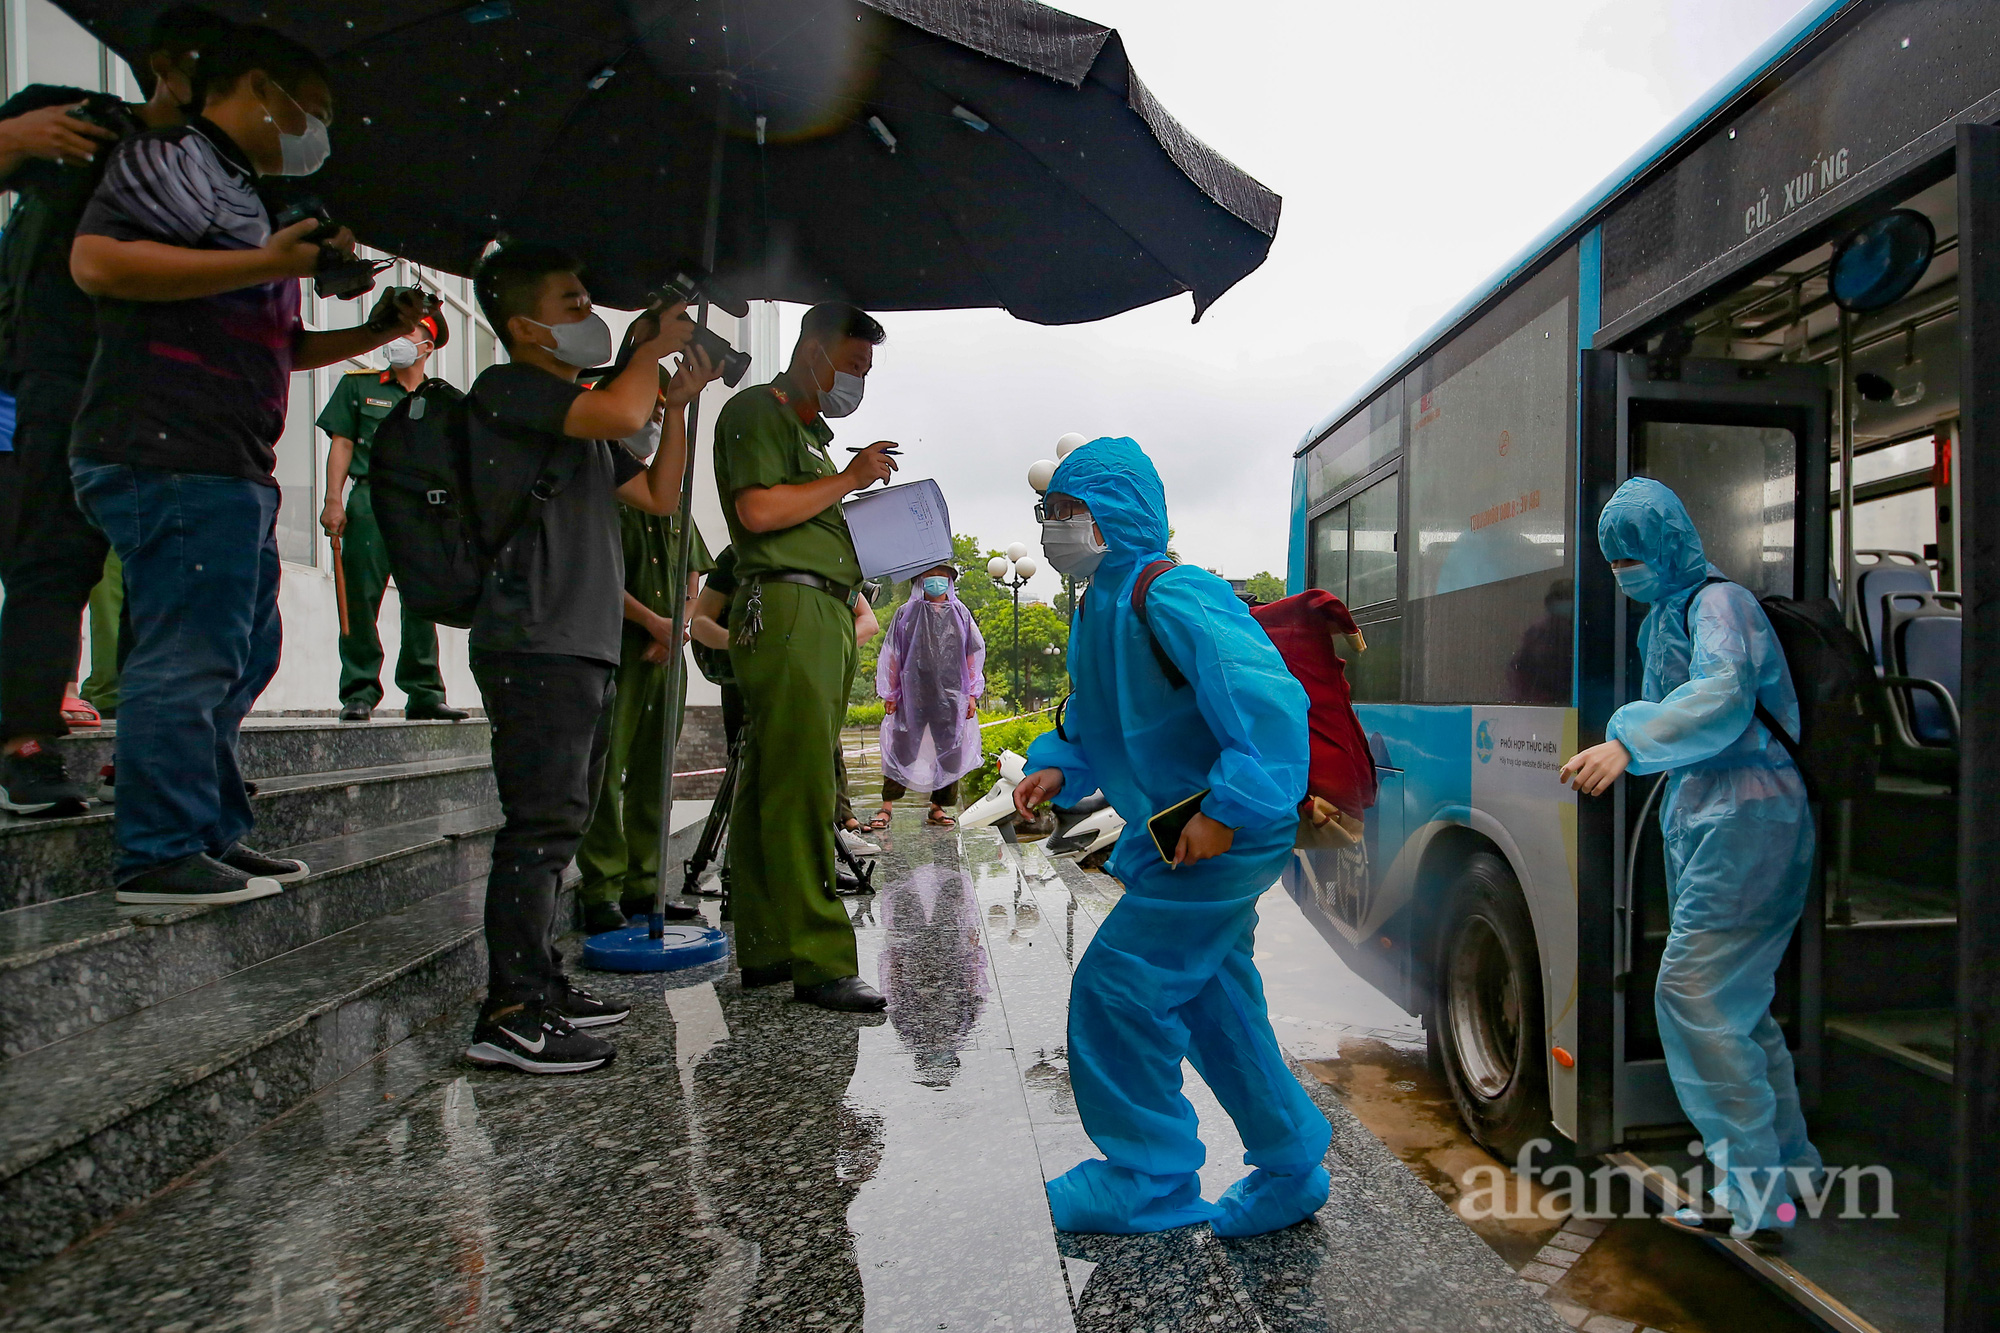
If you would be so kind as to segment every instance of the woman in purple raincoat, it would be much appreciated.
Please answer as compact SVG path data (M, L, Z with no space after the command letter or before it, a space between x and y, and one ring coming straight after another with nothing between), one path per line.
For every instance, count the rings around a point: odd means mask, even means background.
M984 642L968 610L955 596L955 568L940 564L920 577L909 601L894 614L878 663L876 688L886 707L880 739L884 774L882 808L870 827L887 828L893 803L910 790L930 792L929 824L949 827L955 822L944 808L957 803L957 779L981 765L982 753L975 706L983 690Z

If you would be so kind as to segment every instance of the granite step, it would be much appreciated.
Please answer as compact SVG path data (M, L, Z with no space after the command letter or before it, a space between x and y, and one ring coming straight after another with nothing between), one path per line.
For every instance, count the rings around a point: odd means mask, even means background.
M0 913L0 1057L13 1058L424 899L484 875L491 864L491 834L501 823L498 805L487 805L284 848L283 854L305 860L313 873L276 896L228 906L119 906L108 889Z
M420 818L466 811L493 803L495 795L489 758L482 753L260 779L252 805L258 824L248 842L261 849L310 843ZM56 819L0 814L0 912L101 890L111 884L116 857L111 805L92 805L86 814Z
M246 777L255 780L431 759L485 756L490 748L490 727L483 716L456 723L386 719L363 724L343 723L327 718L252 717L243 724L239 746L239 764ZM72 776L94 782L101 766L114 758L116 722L99 729L77 731L61 742Z
M484 883L473 881L0 1064L0 1260L0 1274L19 1274L406 1038L414 1029L465 1002L485 980L480 926Z

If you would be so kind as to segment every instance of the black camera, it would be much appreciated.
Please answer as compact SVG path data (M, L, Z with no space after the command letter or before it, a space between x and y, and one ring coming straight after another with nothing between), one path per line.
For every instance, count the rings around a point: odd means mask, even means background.
M706 297L710 304L738 318L747 314L747 304L729 299L717 293L710 282L695 275L692 269L683 266L649 300L648 313L656 313L668 305L684 302L692 307ZM691 346L699 347L721 371L721 379L726 386L734 388L743 380L751 364L750 354L736 350L718 333L698 325L691 340Z
M373 289L377 275L392 265L394 260L366 260L322 243L314 274L315 294L323 298L356 299ZM315 239L321 235L332 236L340 229L317 196L303 195L280 207L274 219L274 230L280 230L309 219L317 220L319 225L306 239Z
M81 104L71 107L66 113L69 117L90 123L113 132L121 138L144 131L147 127L140 121L123 99L111 94L90 94Z

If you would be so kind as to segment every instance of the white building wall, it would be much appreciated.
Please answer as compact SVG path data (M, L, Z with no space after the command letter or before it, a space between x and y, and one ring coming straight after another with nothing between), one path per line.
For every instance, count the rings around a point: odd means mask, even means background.
M277 477L284 495L278 525L283 574L279 596L285 645L278 674L257 704L259 712L332 712L338 709L338 614L329 543L318 524L324 493L326 436L312 424L344 372L383 365L379 355L293 376L287 427L278 447ZM0 0L0 27L7 95L31 83L55 83L113 92L135 101L143 98L127 66L47 0ZM426 287L443 299L452 334L450 343L433 357L429 372L466 390L480 371L504 357L497 339L475 306L470 280L399 261L379 282ZM778 304L758 301L743 321L717 313L710 324L734 345L753 354L753 365L739 389L769 380L783 365ZM703 397L696 446L694 510L697 526L714 551L729 540L713 481L712 448L714 415L733 392L716 383ZM440 628L440 665L452 704L477 708L480 699L469 669L465 630ZM382 710L401 710L405 698L392 681L400 636L400 607L392 585L379 612L378 629L385 651ZM305 319L311 329L349 327L362 321L375 298L335 302L314 297L306 284ZM688 660L689 703L719 704L719 693ZM616 330L631 317L603 311ZM87 674L90 649L87 619L82 670Z

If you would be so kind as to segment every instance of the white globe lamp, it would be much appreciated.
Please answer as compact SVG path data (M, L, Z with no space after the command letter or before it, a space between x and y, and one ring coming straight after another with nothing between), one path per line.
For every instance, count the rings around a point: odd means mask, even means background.
M1018 564L1029 554L1027 546L1019 541L1008 545L1005 553L1010 560Z
M1010 576L1012 567L1010 562L1005 556L995 556L988 562L986 567L990 577L996 580L1005 580Z
M1087 438L1080 433L1071 432L1061 436L1057 443L1057 453L1059 459L1065 457L1076 449L1088 443Z
M1045 494L1058 464L1055 460L1043 459L1033 463L1028 472L1028 480L1032 489L1039 493Z
M1039 566L1037 561L1031 556L1025 556L1015 561L1015 570L1018 577L1023 580L1031 579L1038 571Z

